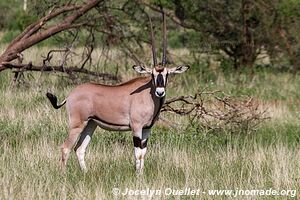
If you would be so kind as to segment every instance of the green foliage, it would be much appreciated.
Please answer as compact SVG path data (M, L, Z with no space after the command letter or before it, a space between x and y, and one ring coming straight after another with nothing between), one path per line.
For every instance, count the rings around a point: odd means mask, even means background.
M171 31L170 33L169 31L168 38L168 46L171 48L182 48L186 45L184 45L186 41L186 38L182 35L184 34L181 34L176 31Z
M15 13L21 10L21 8L18 4L17 1L13 1L1 0L0 3L1 12L0 13L0 28L1 30L6 29L8 29L9 25L12 21L15 21L14 16Z
M277 8L280 14L285 16L288 17L296 17L294 18L300 17L300 1L298 0L288 0L284 1L281 1L277 6Z
M4 0L0 1L0 9L7 12L1 12L0 17L0 28L5 30L22 31L30 24L38 19L36 15L35 15L31 12L27 12L22 9L22 4L21 4L17 1L2 1Z
M32 23L36 21L38 18L30 13L29 13L22 11L18 11L20 12L16 13L14 17L16 19L13 21L11 21L8 27L12 30L17 30L22 31L28 26Z
M20 35L20 31L18 30L11 30L4 32L4 33L3 37L2 37L0 42L5 44L9 43L17 36L18 36L19 33Z

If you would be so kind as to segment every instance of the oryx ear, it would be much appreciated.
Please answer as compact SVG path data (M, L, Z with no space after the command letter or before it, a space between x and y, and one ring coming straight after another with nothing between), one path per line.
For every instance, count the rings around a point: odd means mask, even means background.
M170 74L175 73L182 73L189 69L191 67L189 66L179 66L175 67L168 69L168 73Z
M132 68L137 72L141 74L151 74L152 72L152 70L146 67L138 65L134 65Z

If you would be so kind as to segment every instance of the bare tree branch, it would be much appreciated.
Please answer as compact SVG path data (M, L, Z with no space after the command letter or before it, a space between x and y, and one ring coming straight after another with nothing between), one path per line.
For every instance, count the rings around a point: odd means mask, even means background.
M198 124L206 129L217 129L230 130L231 132L242 131L249 133L255 130L260 123L268 118L266 113L267 111L259 106L259 103L250 97L240 98L235 98L231 96L225 94L220 91L205 92L204 90L194 95L191 95L175 97L166 101L162 108L161 112L169 112L174 113L180 115L188 115L191 119L191 123L196 120Z
M31 64L33 63L23 64L16 64L8 62L5 62L1 64L4 65L5 68L11 69L15 69L18 71L44 71L42 72L49 71L47 72L54 71L61 72L69 74L75 73L76 72L89 75L95 76L99 77L116 81L120 81L121 78L117 76L107 73L100 73L91 71L83 68L73 67L69 67L65 68L61 66L45 66L47 65L42 66L38 66Z
M91 55L92 55L94 48L95 37L92 28L90 31L90 34L88 38L87 39L85 46L86 52L87 50L86 55L86 57L83 62L81 66L81 68L84 68L85 65L89 60L91 64L92 59ZM91 38L91 41L88 40Z

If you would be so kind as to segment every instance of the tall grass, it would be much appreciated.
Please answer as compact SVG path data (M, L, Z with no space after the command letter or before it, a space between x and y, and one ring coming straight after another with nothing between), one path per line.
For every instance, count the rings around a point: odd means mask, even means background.
M34 79L29 87L10 87L11 74L7 72L1 73L0 100L0 199L150 199L227 199L227 196L211 196L203 193L199 196L133 196L113 196L112 188L127 189L163 189L167 188L182 189L188 187L205 192L212 189L296 189L300 188L300 155L299 144L300 136L299 101L297 89L300 84L298 75L265 71L252 75L246 73L234 74L207 72L208 79L199 79L200 74L203 78L205 74L193 70L182 76L171 77L167 96L192 93L205 87L211 90L218 89L235 96L250 95L260 100L262 105L268 109L271 119L265 122L253 135L233 135L229 133L219 132L200 131L196 125L188 126L188 119L175 116L169 116L170 120L183 125L178 129L156 125L150 138L146 157L144 174L140 176L135 175L132 139L130 132L108 132L97 128L87 152L86 159L88 167L88 173L81 173L75 154L70 157L66 171L62 172L59 167L60 146L67 135L67 118L64 108L54 111L44 94L50 90L63 99L74 86L63 77L43 74ZM257 199L282 199L287 197L277 196L257 197ZM251 199L256 198L249 196L240 196L235 199ZM130 72L126 77L135 76Z

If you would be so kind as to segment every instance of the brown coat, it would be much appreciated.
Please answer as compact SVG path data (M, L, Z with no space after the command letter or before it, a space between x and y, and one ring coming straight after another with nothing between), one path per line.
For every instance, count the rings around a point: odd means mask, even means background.
M134 130L146 127L151 127L158 116L159 112L165 98L159 98L154 95L155 89L152 83L151 77L139 77L117 86L110 86L99 84L88 83L77 86L70 94L67 99L67 110L69 117L69 125L71 129L80 126L82 123L92 119L102 128L109 130Z

